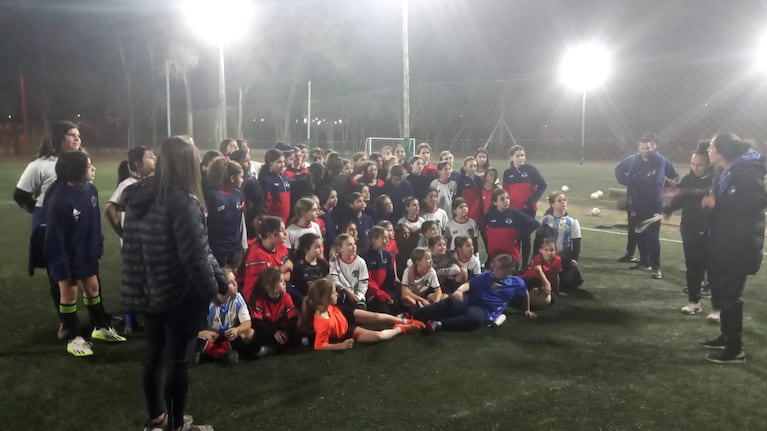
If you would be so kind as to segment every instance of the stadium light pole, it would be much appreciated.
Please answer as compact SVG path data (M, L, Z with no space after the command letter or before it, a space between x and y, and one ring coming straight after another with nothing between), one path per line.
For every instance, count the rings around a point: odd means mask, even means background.
M403 145L406 150L406 157L411 157L409 145L410 131L410 87L409 64L409 0L402 0L402 54L403 76L403 94L402 98L403 108Z
M755 55L756 61L756 65L762 74L767 74L767 30L762 35L758 42L757 49Z
M208 0L185 0L181 5L181 9L193 31L206 40L215 43L218 49L218 120L220 124L218 142L222 141L227 135L226 92L224 46L243 36L246 31L253 12L253 5L251 0L219 0L215 2Z
M585 133L586 99L587 92L603 84L609 75L610 67L610 59L607 50L602 46L592 43L585 43L573 47L567 51L562 61L560 72L563 83L570 88L580 92L582 101L581 108L580 166L584 164Z

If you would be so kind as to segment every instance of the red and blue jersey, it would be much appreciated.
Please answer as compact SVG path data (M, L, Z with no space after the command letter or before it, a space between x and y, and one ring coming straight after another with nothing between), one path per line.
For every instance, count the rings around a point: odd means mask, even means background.
M292 181L297 177L301 175L308 174L309 174L309 171L307 167L296 168L292 166L287 166L284 171L284 175L291 181Z
M394 267L394 259L391 253L385 250L377 251L371 248L361 256L365 261L367 265L369 274L367 296L376 298L382 302L388 302L394 292L394 280L395 276Z
M206 196L208 236L210 247L216 257L242 250L243 224L243 194L241 190L236 188L231 191L220 190L216 191L209 191Z
M268 215L279 217L287 224L291 208L290 198L291 194L291 188L289 180L285 175L269 172L259 177L259 183L261 184L264 194L265 213Z
M547 184L537 169L533 165L525 164L518 168L513 166L507 169L503 175L503 188L509 195L511 207L525 212L533 216L537 210L537 202L546 190Z
M509 254L517 261L519 261L520 253L518 239L524 235L529 235L540 226L535 219L524 213L513 208L509 208L503 211L498 210L497 206L492 206L484 216L487 241L488 257L492 258L500 254Z
M243 296L249 303L260 274L265 268L274 266L281 267L288 259L288 249L284 243L279 243L274 251L266 250L262 245L260 239L256 238L248 241L249 247L244 260L244 280L241 286Z
M482 179L477 176L471 176L461 175L458 180L458 194L467 202L468 208L468 217L475 220L479 220L484 212L482 210Z

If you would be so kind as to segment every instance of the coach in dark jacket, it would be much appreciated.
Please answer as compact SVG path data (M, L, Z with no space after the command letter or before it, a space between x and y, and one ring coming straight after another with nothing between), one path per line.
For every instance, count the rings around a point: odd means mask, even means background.
M710 210L709 229L709 278L714 306L721 310L721 334L718 338L704 342L704 347L722 350L708 356L708 360L717 363L736 363L745 361L742 338L743 302L741 297L747 275L754 274L760 269L765 229L765 209L767 205L767 193L764 182L766 172L765 158L734 134L719 134L710 142L709 151L711 162L720 168L713 182L711 195L703 197L702 206Z
M169 423L169 430L182 427L188 384L187 359L190 355L199 331L204 328L210 302L217 292L224 294L228 289L225 277L209 248L201 194L199 155L191 140L181 137L172 137L161 144L158 153L156 174L125 190L125 216L123 242L122 302L125 309L146 316L147 355L144 372L144 389L151 425Z

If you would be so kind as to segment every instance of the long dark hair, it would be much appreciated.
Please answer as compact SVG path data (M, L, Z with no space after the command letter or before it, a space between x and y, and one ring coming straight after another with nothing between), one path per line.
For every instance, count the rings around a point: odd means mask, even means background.
M271 170L271 164L278 160L284 154L280 150L272 148L266 151L264 158L265 163L261 167L259 171L258 176L260 178L269 174Z
M37 158L41 158L57 156L61 153L61 145L68 131L72 129L79 129L78 125L69 121L60 121L54 124L50 134L41 144L38 150Z
M158 178L159 188L158 201L163 201L171 187L177 187L195 196L202 206L204 203L201 183L200 162L199 153L191 138L186 136L173 136L161 143L157 155L157 165L155 174Z
M129 150L127 154L127 160L123 160L118 167L118 176L117 183L120 183L132 175L137 175L139 165L141 165L145 154L147 151L151 151L148 147L142 146L138 146Z
M75 151L73 152L67 152L63 153L59 156L55 166L56 179L52 185L47 190L44 201L44 206L50 196L53 196L55 190L62 185L70 182L77 183L84 182L87 174L89 162L89 155L82 151Z

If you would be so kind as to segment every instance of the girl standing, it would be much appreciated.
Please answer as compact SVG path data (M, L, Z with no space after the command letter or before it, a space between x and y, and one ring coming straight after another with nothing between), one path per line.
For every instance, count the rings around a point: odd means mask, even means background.
M98 276L100 258L103 252L103 241L97 191L92 182L95 177L95 168L86 154L78 151L65 153L60 156L55 166L57 179L48 191L44 207L45 219L47 226L44 247L50 278L58 283L60 293L59 314L62 327L69 335L67 351L75 356L88 356L93 354L90 345L79 334L77 319L77 304L79 284L83 291L83 301L88 309L94 329L91 334L92 339L114 342L125 342L125 338L121 336L110 326L109 317L105 311L101 300Z
M583 283L578 263L581 246L581 232L579 221L567 214L567 197L563 192L557 191L551 194L548 199L550 206L550 214L546 214L541 221L542 229L547 231L554 242L558 254L561 258L562 268L558 295L567 296L563 291L575 289Z
M155 175L140 182L126 191L125 201L126 207L123 250L122 300L125 310L146 315L145 328L147 347L143 381L144 391L149 417L147 428L166 425L169 429L212 430L211 426L184 425L184 415L188 386L188 354L192 351L199 331L204 328L208 308L216 293L229 295L231 291L224 275L209 248L201 190L199 153L190 138L177 136L169 138L160 145Z
M128 151L128 159L122 162L118 169L118 185L105 207L104 213L108 222L117 235L122 239L122 226L124 219L124 212L123 193L126 188L154 173L156 165L156 157L153 151L147 147L139 146Z
M265 214L278 217L282 219L284 223L288 223L290 211L290 196L291 188L289 180L283 173L285 165L285 160L283 155L278 149L268 149L265 154L265 163L259 172L258 179L264 193L265 199Z
M243 212L244 205L241 187L243 183L244 170L237 162L222 157L213 160L209 165L207 173L209 189L206 194L208 237L211 249L220 266L235 270L239 268L243 258L244 241L246 241L245 223Z
M524 147L515 144L509 151L510 167L504 172L503 183L503 189L508 193L510 206L535 219L538 201L546 190L547 184L535 166L526 163L526 153ZM526 267L529 261L531 249L530 235L529 234L520 236L522 267Z

